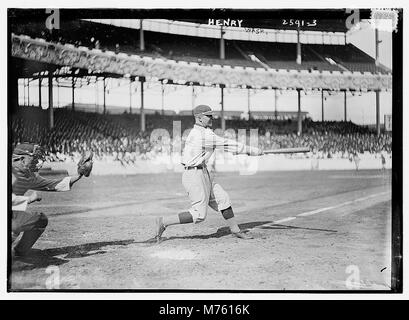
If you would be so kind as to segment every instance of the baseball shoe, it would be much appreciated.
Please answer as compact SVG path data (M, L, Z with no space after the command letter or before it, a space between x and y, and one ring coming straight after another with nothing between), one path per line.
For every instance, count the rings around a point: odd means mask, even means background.
M238 238L246 240L253 239L253 237L252 236L245 233L246 232L242 230L238 232L232 232L232 235Z
M156 219L156 231L155 240L156 238L157 242L160 242L161 237L163 233L166 229L166 228L163 222L163 217L160 217Z

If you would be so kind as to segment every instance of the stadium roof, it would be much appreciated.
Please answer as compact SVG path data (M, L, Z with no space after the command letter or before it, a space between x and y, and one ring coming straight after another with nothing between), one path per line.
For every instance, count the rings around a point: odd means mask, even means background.
M346 19L352 14L343 9L236 9L85 9L60 9L61 20L88 19L164 19L197 23L208 24L208 19L238 19L243 20L241 27L289 30L296 30L298 26L294 21L299 20L301 30L328 32L347 32ZM44 9L8 9L9 18L16 22L23 22L37 20L43 23L48 16ZM366 19L370 18L370 9L360 9L359 13L361 19ZM283 20L288 21L293 18L294 24L283 24ZM310 26L312 21L316 19L316 25Z
M376 67L374 59L351 44L343 45L332 45L330 36L326 44L305 44L302 48L302 64L296 64L296 44L283 42L254 42L225 40L225 59L219 59L219 39L214 39L184 35L170 34L148 31L144 31L145 49L142 53L139 47L139 31L132 29L91 22L83 20L69 20L61 21L59 30L55 30L51 33L44 28L43 22L29 21L25 23L11 23L11 29L14 33L47 40L53 42L69 43L74 45L85 46L92 48L95 44L92 39L98 39L102 50L118 51L129 54L134 54L210 65L223 65L291 70L317 70L340 71L355 71L377 73L391 73L388 69L380 65Z

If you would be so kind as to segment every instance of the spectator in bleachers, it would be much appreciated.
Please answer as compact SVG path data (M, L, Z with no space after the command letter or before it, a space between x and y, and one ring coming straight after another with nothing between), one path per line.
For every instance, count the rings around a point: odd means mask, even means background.
M133 164L138 159L153 159L158 155L169 155L175 142L168 139L160 139L154 142L150 140L150 133L153 128L163 128L172 134L172 122L176 119L182 121L182 133L190 124L190 117L168 118L158 115L147 116L147 132L141 133L137 125L137 115L105 115L81 112L74 112L63 109L55 109L55 127L59 129L47 129L47 116L46 111L33 107L25 107L15 113L12 118L12 140L14 144L34 138L48 149L46 157L48 161L75 161L79 159L83 151L92 150L95 155L95 159L107 161L118 161L125 165ZM390 134L382 134L378 136L367 128L356 125L351 122L314 122L307 119L304 123L304 134L298 137L295 132L294 123L290 121L256 120L226 120L226 127L233 128L237 135L237 129L243 129L258 128L259 136L259 146L264 149L309 146L313 152L307 157L353 159L357 155L366 153L376 155L380 153L391 153L392 138Z

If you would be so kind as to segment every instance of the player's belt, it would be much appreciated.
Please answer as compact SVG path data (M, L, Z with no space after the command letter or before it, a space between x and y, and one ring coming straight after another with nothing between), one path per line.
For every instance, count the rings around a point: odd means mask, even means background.
M192 170L203 169L206 167L203 165L200 165L196 166L184 166L184 169L187 170Z

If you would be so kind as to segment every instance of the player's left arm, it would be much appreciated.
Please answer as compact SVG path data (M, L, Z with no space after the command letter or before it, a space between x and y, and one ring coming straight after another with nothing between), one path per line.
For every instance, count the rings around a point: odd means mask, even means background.
M82 175L78 174L79 175L75 175L68 178L70 178L70 184L69 182L70 189L73 185L73 184L80 180L82 177Z
M73 176L69 176L59 180L46 179L42 177L37 174L32 182L36 186L30 189L48 191L66 191L70 190L73 185L82 178L82 176L88 177L92 171L93 163L93 155L92 151L90 152L84 152L77 166L77 174Z
M237 141L218 136L213 131L207 131L204 139L206 148L215 148L222 149L225 151L238 154L244 154L253 155L257 156L262 154L262 152L259 148L246 145Z
M80 175L74 176L69 176L62 179L49 179L42 177L41 176L37 174L33 180L32 179L30 189L40 191L56 191L58 192L69 191L74 183L78 181L81 177Z

